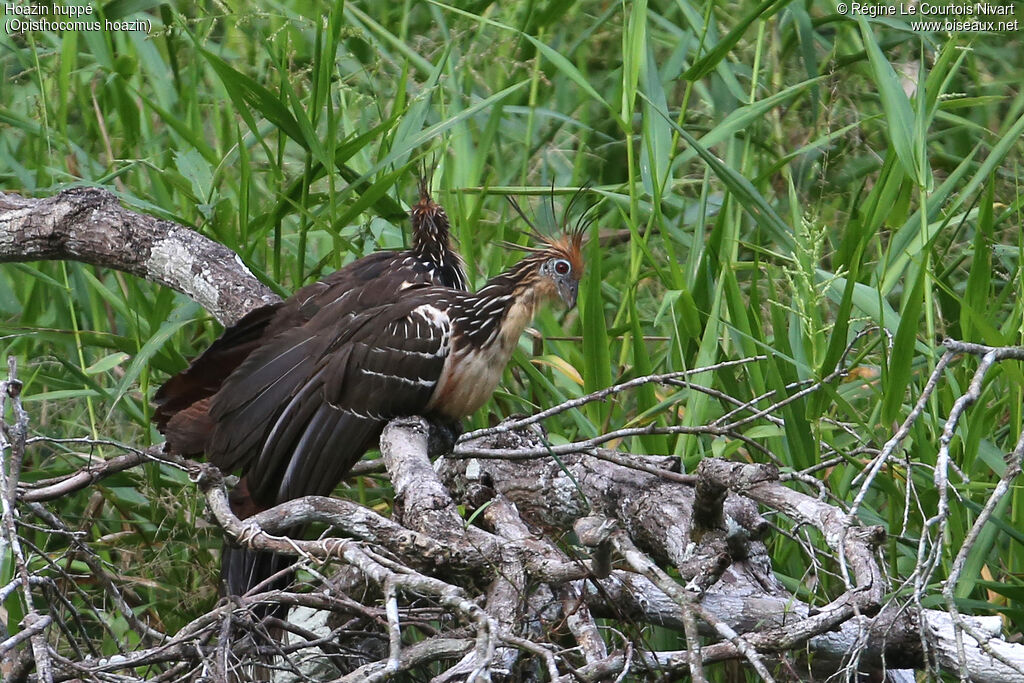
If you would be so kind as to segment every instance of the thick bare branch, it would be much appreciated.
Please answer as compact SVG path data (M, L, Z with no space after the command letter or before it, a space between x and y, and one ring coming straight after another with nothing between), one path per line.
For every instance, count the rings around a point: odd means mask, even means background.
M232 323L254 308L278 301L279 297L254 277L234 252L182 225L125 209L111 192L99 188L79 187L66 190L53 197L42 199L29 198L14 194L0 194L0 263L42 260L74 260L119 270L168 286L188 296L225 324Z

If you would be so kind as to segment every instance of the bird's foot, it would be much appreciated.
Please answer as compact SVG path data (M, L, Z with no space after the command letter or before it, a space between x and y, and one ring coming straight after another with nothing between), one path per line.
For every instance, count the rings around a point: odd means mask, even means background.
M430 457L434 458L451 453L459 437L463 432L461 422L438 419L429 419L430 430L428 440L428 453Z

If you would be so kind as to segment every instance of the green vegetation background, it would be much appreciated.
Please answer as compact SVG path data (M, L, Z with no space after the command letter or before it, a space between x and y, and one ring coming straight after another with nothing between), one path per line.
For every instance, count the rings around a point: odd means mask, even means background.
M181 222L234 249L251 269L283 295L367 252L403 245L418 169L435 164L434 195L447 210L476 286L517 258L496 243L527 239L501 194L525 193L542 226L555 222L547 197L553 188L559 206L582 184L599 204L578 310L542 312L535 324L544 339L525 339L494 401L469 422L477 426L509 413L534 411L620 380L762 354L764 362L700 375L694 381L745 402L773 390L782 397L831 372L854 333L869 328L848 359L851 375L778 411L786 426L756 420L746 431L784 467L799 469L832 460L815 474L838 500L851 501L865 465L907 415L939 355L942 336L996 345L1022 344L1021 134L1024 129L1024 48L1020 34L913 33L899 17L871 21L838 15L832 2L653 0L649 2L349 2L177 3L115 0L94 10L109 19L149 17L153 32L0 33L0 189L43 197L77 184L107 186L129 207ZM208 315L185 297L123 274L76 263L5 264L0 270L0 354L17 357L34 434L104 437L139 446L157 442L147 397L220 333ZM214 602L219 534L206 523L193 488L177 471L150 466L115 477L53 506L86 534L127 583L136 608L173 631ZM917 566L917 537L936 501L930 480L942 424L975 368L970 359L950 367L911 434L903 457L874 482L860 516L890 530L885 556L896 585ZM961 424L952 455L971 483L958 481L943 558L947 565L1001 472L1021 430L1024 378L1018 364L1004 364L990 374L981 400ZM1003 611L1012 623L1024 623L1024 490L1017 486L975 549L956 593L965 611ZM593 405L548 425L558 440L586 437L627 425L704 425L735 407L706 393L648 385L612 403ZM822 602L841 587L828 564L815 571L800 544L778 534L771 546L778 575L805 599ZM678 454L689 468L706 455L766 461L736 439L661 435L626 439L622 449ZM52 477L116 449L50 445L31 449L26 479ZM387 505L385 482L365 478L348 493L375 505ZM128 627L109 614L111 632L95 631L100 644ZM56 552L60 541L39 535L36 545ZM0 558L0 584L10 579L10 558ZM3 605L18 623L18 597Z

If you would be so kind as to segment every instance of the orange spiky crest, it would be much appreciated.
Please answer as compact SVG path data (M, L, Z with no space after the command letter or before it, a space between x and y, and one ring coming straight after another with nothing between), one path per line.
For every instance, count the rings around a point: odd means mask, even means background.
M534 254L544 254L563 257L570 262L577 273L583 273L584 263L582 250L586 240L586 233L595 218L591 213L596 204L589 205L580 215L574 224L569 225L569 214L575 204L589 189L589 184L578 189L562 213L562 226L558 235L547 235L540 231L525 213L517 201L512 196L506 197L516 213L527 223L529 235L540 245L534 246L522 245L506 242L501 243L507 248ZM552 211L554 215L554 192L550 196Z

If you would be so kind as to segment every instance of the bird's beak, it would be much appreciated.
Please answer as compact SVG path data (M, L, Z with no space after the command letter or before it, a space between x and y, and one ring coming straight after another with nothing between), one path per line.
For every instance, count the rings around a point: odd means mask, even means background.
M557 290L560 297L566 305L570 309L576 305L578 293L578 281L573 279L566 279L557 281Z

